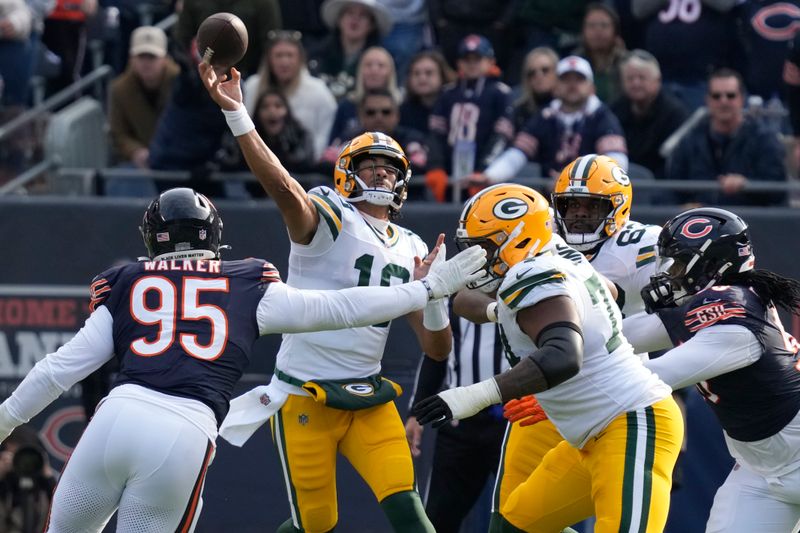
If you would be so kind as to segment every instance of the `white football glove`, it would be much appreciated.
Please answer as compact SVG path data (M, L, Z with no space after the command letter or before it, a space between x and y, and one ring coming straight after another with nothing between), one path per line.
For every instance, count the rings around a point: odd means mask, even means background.
M483 276L483 269L486 259L486 251L478 246L473 246L461 252L449 260L445 260L446 254L446 247L442 244L436 257L432 263L428 275L423 278L430 290L432 299L441 298L455 293L462 289L469 283Z

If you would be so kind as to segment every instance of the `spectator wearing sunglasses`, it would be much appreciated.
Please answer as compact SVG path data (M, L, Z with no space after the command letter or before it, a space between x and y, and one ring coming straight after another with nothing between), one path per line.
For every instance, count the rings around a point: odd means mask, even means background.
M755 119L744 115L744 84L740 73L730 69L720 69L709 75L706 99L709 116L698 124L684 137L667 162L667 178L678 180L716 180L719 184L719 191L678 194L678 201L686 203L712 205L754 205L758 206L782 204L786 203L786 193L754 193L746 191L749 181L785 181L786 177L783 163L784 150L776 135L768 130Z
M542 109L548 106L554 98L554 93L558 79L556 72L556 66L559 58L556 52L550 47L542 46L533 49L526 55L522 72L520 90L521 96L514 102L513 117L514 131L519 131L529 119L535 115Z
M367 91L378 89L385 89L393 93L395 99L399 101L399 91L397 83L397 76L393 58L386 49L378 46L373 46L364 51L359 60L355 84L352 91L343 99L339 102L329 134L328 143L332 143L335 139L342 138L345 132L354 128L358 125L357 106Z
M393 92L387 89L373 89L366 92L361 98L358 104L357 111L358 122L343 132L341 136L334 139L323 156L323 162L331 165L335 164L339 154L347 141L365 132L380 132L388 135L396 140L400 144L409 160L413 171L417 173L424 172L427 166L427 149L425 145L425 136L420 132L399 125L400 119L398 100Z

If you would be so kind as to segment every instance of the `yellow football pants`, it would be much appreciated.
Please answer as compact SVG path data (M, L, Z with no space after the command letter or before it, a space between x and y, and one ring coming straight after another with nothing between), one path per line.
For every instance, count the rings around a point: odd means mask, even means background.
M338 520L336 481L336 463L337 451L346 457L369 486L379 501L393 494L414 489L415 482L413 464L402 421L393 402L362 410L350 411L331 408L306 396L290 395L286 403L271 420L274 441L282 464L289 495L292 518L295 527L310 533L326 532L333 528Z
M647 408L622 414L579 450L562 441L546 454L532 474L509 493L506 500L500 504L500 513L512 525L527 532L553 533L593 515L597 516L594 533L640 532L659 533L663 531L668 515L672 472L683 440L683 422L677 403L670 397ZM513 427L510 437L520 428ZM545 429L541 432L550 435Z

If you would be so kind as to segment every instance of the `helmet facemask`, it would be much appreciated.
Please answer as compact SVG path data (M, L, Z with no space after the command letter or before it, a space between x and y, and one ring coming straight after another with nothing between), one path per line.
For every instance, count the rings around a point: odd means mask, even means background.
M463 251L472 246L481 246L486 252L486 256L487 260L483 268L486 272L483 276L476 280L467 284L468 289L477 289L487 293L492 293L497 289L502 281L503 277L510 267L501 259L500 255L502 248L501 243L507 240L504 232L500 231L493 234L480 237L468 237L465 230L458 228L455 241L458 251Z
M407 195L408 171L404 171L402 161L398 159L381 155L375 155L367 153L353 159L346 173L347 177L346 188L349 184L353 191L347 199L352 202L364 201L373 205L384 206L390 206L395 212L399 210ZM373 185L381 168L390 176L394 176L394 185L392 189ZM376 157L384 158L387 162L383 164L376 164ZM363 164L370 161L372 164Z
M574 248L583 252L590 250L607 239L621 228L617 227L616 218L618 211L624 207L624 197L620 194L604 195L588 193L570 192L553 194L554 216L559 232L567 243ZM595 209L598 214L595 218L567 216L567 212L571 202L579 199L585 199L592 203L586 210L591 211ZM583 231L575 231L575 225L584 225Z

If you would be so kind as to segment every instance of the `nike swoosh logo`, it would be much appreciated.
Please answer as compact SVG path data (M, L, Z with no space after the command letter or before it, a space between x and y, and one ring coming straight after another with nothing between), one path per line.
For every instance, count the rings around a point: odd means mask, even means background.
M519 273L516 275L516 279L518 280L525 276L529 271L530 273L531 268L529 268L523 272Z

